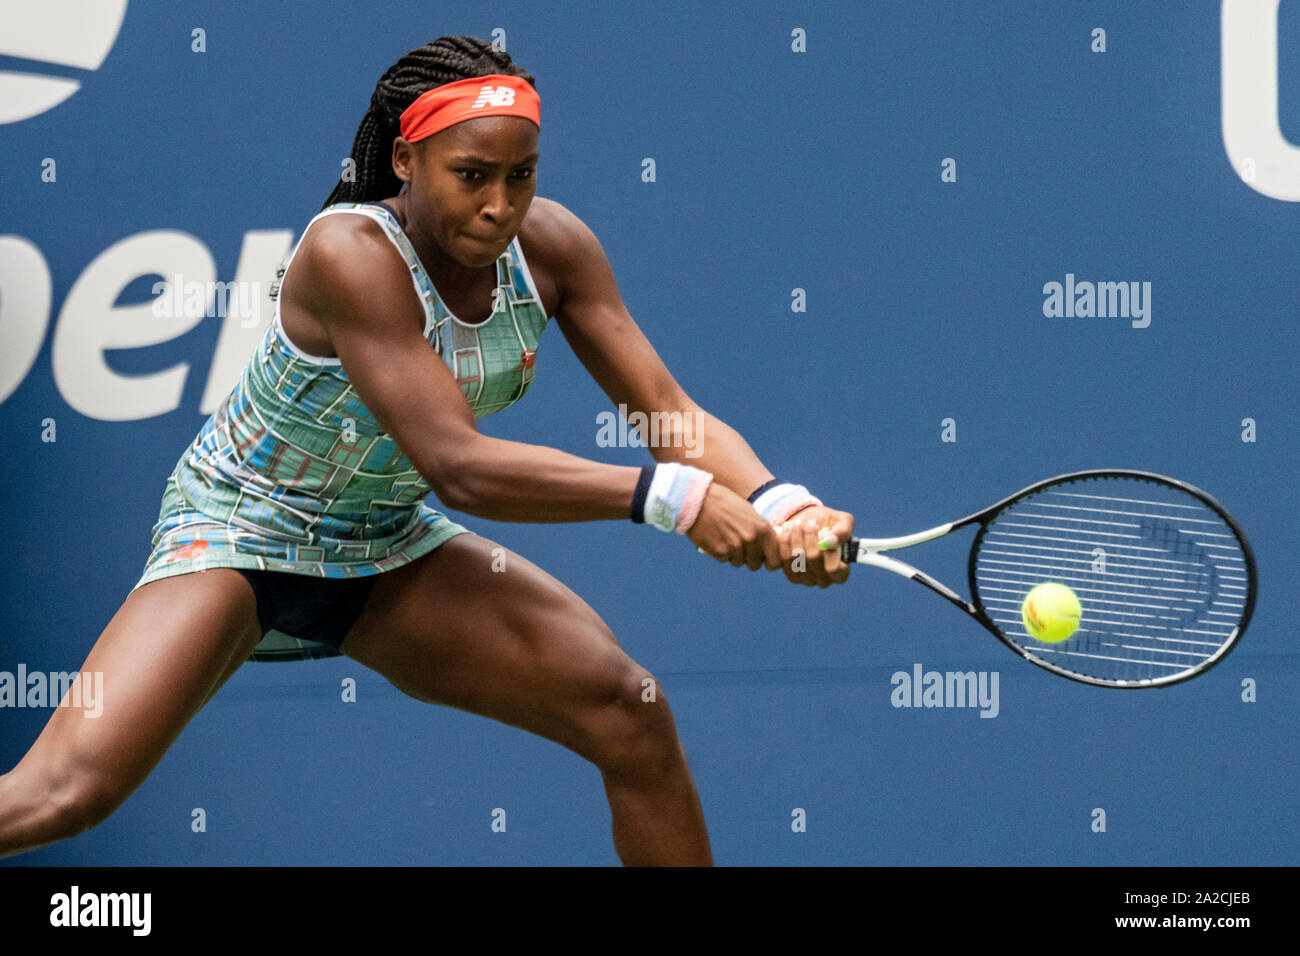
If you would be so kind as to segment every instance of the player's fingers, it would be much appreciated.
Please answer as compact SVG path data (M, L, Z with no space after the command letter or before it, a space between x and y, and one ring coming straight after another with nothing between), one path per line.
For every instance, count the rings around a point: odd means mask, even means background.
M805 586L811 585L807 572L807 560L806 553L800 544L792 546L791 557L785 568L786 577L792 583Z
M806 583L805 577L806 565L806 553L803 547L800 530L794 522L785 522L780 528L785 541L784 556L784 571L787 578L791 583L802 585Z
M835 580L835 575L844 564L839 552L839 545L840 539L835 535L830 527L825 526L819 529L818 545L824 569L831 580Z
M761 535L751 540L747 541L745 550L746 558L746 566L752 571L761 568L766 560L766 550L765 541L766 535Z
M764 566L769 570L780 570L783 564L782 542L775 528L769 526L763 537L763 544Z
M792 562L793 582L808 586L818 586L817 570L820 564L815 536L815 522L800 520L793 520L790 526L790 534L798 557ZM810 536L808 525L813 525L813 534Z
M824 553L820 546L819 524L813 519L806 519L801 522L809 559L808 564L813 583L818 587L824 589L831 583L830 578L824 563Z
M842 539L831 532L829 528L824 528L820 530L819 545L823 564L830 583L841 583L848 579L849 573L849 565L841 555L840 548Z
M802 580L798 569L802 566L802 552L797 528L793 523L786 521L780 525L780 533L783 539L783 567L785 575L791 583L802 584Z
M781 567L787 579L793 583L797 583L792 571L792 565L794 558L795 545L787 523L783 523L775 528L780 547L781 557Z
M734 567L741 567L745 565L747 559L745 542L741 541L728 545L728 561Z

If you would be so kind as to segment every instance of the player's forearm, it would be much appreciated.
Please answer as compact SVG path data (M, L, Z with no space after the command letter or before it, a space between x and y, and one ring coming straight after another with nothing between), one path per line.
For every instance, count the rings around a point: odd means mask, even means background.
M551 448L478 435L455 462L449 462L432 486L439 499L450 508L490 520L521 522L562 522L628 518L641 468L598 463Z
M698 408L679 414L662 414L657 418L650 416L644 426L651 434L644 435L653 457L660 462L675 462L693 466L712 473L716 481L744 498L773 477L741 435L721 420Z

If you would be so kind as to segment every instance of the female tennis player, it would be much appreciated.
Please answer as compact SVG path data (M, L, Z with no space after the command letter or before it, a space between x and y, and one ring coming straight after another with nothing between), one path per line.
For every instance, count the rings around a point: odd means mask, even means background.
M711 864L704 814L664 695L643 701L645 671L625 653L603 621L583 600L540 568L423 504L430 491L446 506L477 517L518 523L627 519L683 535L708 555L738 567L780 569L795 583L825 587L849 576L834 544L852 531L852 515L826 508L801 485L775 479L737 432L699 408L676 382L623 306L602 247L582 221L557 202L534 197L541 107L532 76L477 37L443 37L404 56L380 78L353 144L356 176L344 176L280 272L275 314L238 382L180 459L168 481L144 574L93 647L82 670L103 673L102 715L95 720L59 706L21 763L0 778L0 857L83 832L104 820L140 785L192 717L243 662L348 655L413 697L493 718L558 742L594 763L603 775L617 854L625 864ZM600 464L547 447L484 437L475 421L521 400L533 378L538 340L550 315L605 393L631 410L697 416L699 457L687 465L681 441L662 435L645 468Z

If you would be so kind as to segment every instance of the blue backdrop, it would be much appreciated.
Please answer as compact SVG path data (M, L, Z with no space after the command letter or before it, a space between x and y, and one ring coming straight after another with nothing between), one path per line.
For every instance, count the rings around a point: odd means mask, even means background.
M171 341L103 353L118 377L184 369L177 393L141 415L80 374L85 342L127 342L128 306L149 303L155 275L91 267L113 245L159 230L163 250L206 248L218 281L234 280L250 233L275 254L249 252L244 278L262 278L328 195L378 76L405 51L447 33L503 38L514 60L536 76L544 107L538 194L564 202L600 237L629 309L690 395L743 434L774 473L797 478L875 537L913 532L970 513L1039 478L1090 467L1136 468L1175 476L1212 492L1240 521L1255 549L1261 581L1256 615L1240 647L1209 675L1166 690L1134 693L1083 687L1024 663L944 602L896 576L858 567L847 584L821 592L705 560L684 539L621 523L513 525L451 515L536 561L587 599L671 698L720 864L1296 864L1298 837L1296 542L1297 204L1261 193L1233 169L1221 129L1220 4L843 2L789 4L410 2L211 5L132 0L99 69L5 49L0 68L78 81L76 93L37 116L0 125L0 232L8 237L0 283L0 440L6 508L0 670L75 670L142 571L165 477L243 361L214 369L223 319L207 318ZM185 731L150 778L104 825L10 864L616 864L598 771L558 745L474 716L413 702L357 663L247 664ZM484 432L621 464L649 462L645 450L598 447L596 416L612 407L553 328L547 328L527 400L480 423ZM916 666L999 673L999 710L894 708L890 675ZM1044 284L1078 280L1151 282L1151 321L1044 316ZM1300 5L1283 4L1278 23L1280 130L1300 144ZM0 708L0 770L12 767L37 737L50 710ZM963 584L967 537L912 552L939 579ZM47 265L52 297L45 305L33 255ZM64 309L79 279L101 291ZM507 809L507 832L491 831L493 809ZM340 701L346 677L359 683L356 703ZM206 810L207 832L191 832L195 807Z

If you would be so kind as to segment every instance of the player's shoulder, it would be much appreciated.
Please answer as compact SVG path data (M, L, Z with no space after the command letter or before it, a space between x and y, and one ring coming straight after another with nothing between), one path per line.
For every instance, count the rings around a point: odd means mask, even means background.
M581 265L599 245L594 233L580 217L560 202L535 195L518 235L519 242L532 268L539 268L563 286L563 279L573 269Z
M520 236L531 238L540 242L563 238L566 230L572 228L578 217L562 203L536 194L531 200L528 212L520 229Z
M396 251L383 226L370 215L332 214L314 219L305 231L294 254L293 275L289 279L292 295L299 304L311 308L332 302L359 300L385 294L382 290L400 288L407 266Z
M372 268L384 264L398 271L404 271L405 267L394 253L393 245L384 226L375 217L358 214L332 214L316 218L304 233L296 256L303 256L314 270L320 270L338 278L357 277L373 278Z
M332 259L366 253L372 250L382 250L391 244L386 235L385 227L373 216L361 214L332 214L319 216L311 223L302 238L301 251L315 257L324 256Z

